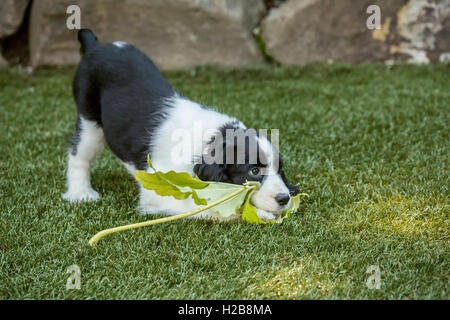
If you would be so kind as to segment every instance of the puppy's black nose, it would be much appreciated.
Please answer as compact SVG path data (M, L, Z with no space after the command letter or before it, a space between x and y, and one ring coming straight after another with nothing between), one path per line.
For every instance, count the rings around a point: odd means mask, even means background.
M280 193L275 196L275 200L282 206L286 205L289 202L290 198L289 194L285 193Z

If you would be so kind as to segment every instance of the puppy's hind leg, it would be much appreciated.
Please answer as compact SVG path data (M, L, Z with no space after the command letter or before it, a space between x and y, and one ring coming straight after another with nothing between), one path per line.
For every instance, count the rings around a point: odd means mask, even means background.
M90 164L92 159L103 149L104 143L104 138L103 129L94 121L87 120L80 116L78 117L76 128L76 132L73 139L73 145L68 156L67 183L68 191L62 195L63 199L71 202L82 201L91 201L99 199L99 195L96 191L92 189L90 182Z

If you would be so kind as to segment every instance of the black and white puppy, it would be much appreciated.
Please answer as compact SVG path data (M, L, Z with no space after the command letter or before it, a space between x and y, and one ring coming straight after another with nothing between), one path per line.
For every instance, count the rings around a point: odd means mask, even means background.
M73 87L78 113L73 144L68 156L67 184L68 190L62 197L70 202L98 200L99 194L92 189L90 182L90 162L103 147L105 140L113 153L118 157L133 176L136 170L148 170L147 157L149 153L154 167L161 171L187 172L204 180L243 184L246 180L261 181L261 187L252 195L251 202L258 210L258 215L264 220L273 219L290 205L290 197L298 193L298 189L287 182L282 170L282 161L276 149L264 135L254 134L244 140L244 161L225 161L207 162L201 157L206 153L214 154L218 149L223 151L221 157L238 147L234 145L235 139L221 138L226 131L239 129L244 132L250 131L238 120L189 100L173 89L157 68L146 55L131 45L120 41L108 44L101 44L89 29L79 30L78 38L81 44L82 58L75 77ZM158 196L155 192L140 187L140 209L142 213L174 215L192 210L198 207L192 199L180 200ZM194 137L192 147L184 148L184 156L173 151L181 144L173 137L176 132L180 135ZM205 211L195 216L201 218L219 218L211 211ZM194 131L200 126L207 134L197 136ZM249 161L256 151L256 161ZM256 149L249 147L256 144Z

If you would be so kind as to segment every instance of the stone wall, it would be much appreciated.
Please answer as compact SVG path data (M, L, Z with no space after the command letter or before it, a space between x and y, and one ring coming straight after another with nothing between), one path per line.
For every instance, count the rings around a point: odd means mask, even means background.
M262 22L262 35L266 46L267 54L282 63L291 64L302 64L332 60L355 63L392 60L404 60L421 63L443 61L447 59L450 52L450 0L311 0L289 0L277 10L272 11ZM373 4L378 5L381 10L381 29L368 30L366 24L369 15L366 11L368 7Z
M25 22L29 25L26 42L29 50L29 62L32 66L53 65L73 65L79 61L79 45L76 40L76 31L66 29L66 10L69 5L76 4L81 8L81 27L93 29L101 41L108 42L120 40L128 42L143 50L163 69L187 68L199 65L212 64L228 66L239 66L263 62L265 56L284 64L303 64L333 60L352 63L379 62L390 60L403 60L422 63L450 60L450 0L290 0L284 1L268 0L61 0L0 0L0 41L14 35ZM366 11L367 7L374 4L381 8L381 29L370 30L365 26L369 15ZM3 45L21 42L3 41ZM26 8L31 5L29 13L25 14ZM0 65L4 64L0 54Z
M259 22L265 12L264 2L260 0L154 0L150 1L140 0L119 1L115 0L78 0L77 4L82 10L82 27L92 29L101 41L110 42L118 40L129 42L144 51L162 68L180 68L191 67L202 64L220 64L230 66L237 66L250 63L261 62L263 58L252 35L252 30ZM32 9L30 29L30 44L31 64L35 66L57 64L76 64L79 60L78 50L79 46L76 40L76 31L70 31L65 28L67 6L75 2L71 0L35 0Z
M3 39L15 33L19 28L24 18L24 14L27 6L28 6L29 0L0 0L0 45ZM0 51L0 67L4 66L8 63L3 58Z

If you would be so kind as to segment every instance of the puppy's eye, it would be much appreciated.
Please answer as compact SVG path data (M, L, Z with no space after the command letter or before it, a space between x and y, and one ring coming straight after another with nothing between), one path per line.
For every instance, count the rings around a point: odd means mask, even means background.
M249 174L252 176L258 176L260 173L260 169L256 167L255 167L253 168L249 171Z

